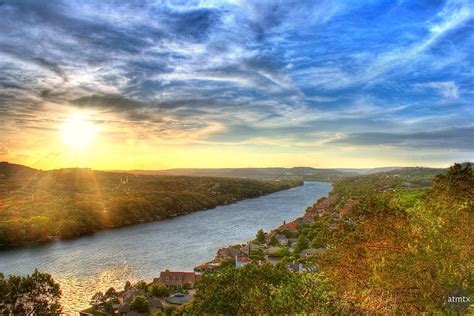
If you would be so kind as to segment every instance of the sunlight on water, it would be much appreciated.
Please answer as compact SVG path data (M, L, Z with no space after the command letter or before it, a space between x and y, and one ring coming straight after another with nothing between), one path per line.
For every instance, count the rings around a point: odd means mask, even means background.
M304 186L290 189L254 199L247 200L206 211L198 212L168 220L138 225L102 232L72 240L61 240L36 246L10 249L0 251L0 271L6 275L13 274L30 274L36 267L41 271L50 273L61 285L63 296L62 301L67 312L76 311L87 307L93 294L98 291L105 291L110 287L114 287L118 290L122 289L127 280L134 282L143 279L150 281L159 275L162 270L169 269L192 271L194 267L213 258L219 248L253 239L257 230L261 228L268 231L287 221L303 215L305 208L332 189L329 183L306 182Z
M125 261L122 266L101 271L95 275L84 277L79 277L72 274L65 274L57 275L56 279L61 285L63 293L62 303L67 307L67 311L77 310L86 306L87 302L96 291L100 291L105 292L109 287L113 287L117 289L122 289L127 280L133 281L137 281L137 271L133 271Z

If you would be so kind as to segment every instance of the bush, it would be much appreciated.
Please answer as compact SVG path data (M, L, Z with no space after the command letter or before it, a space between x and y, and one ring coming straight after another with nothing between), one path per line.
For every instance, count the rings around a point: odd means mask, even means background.
M162 298L167 297L171 294L171 292L165 285L159 284L161 285L156 284L152 284L149 288L149 292L154 296Z
M130 310L135 311L142 314L147 313L150 311L149 304L148 300L143 296L136 296L133 300L129 306Z

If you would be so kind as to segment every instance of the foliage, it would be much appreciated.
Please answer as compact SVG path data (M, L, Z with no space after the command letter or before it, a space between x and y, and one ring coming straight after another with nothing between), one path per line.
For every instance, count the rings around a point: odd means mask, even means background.
M261 229L257 231L256 238L256 242L260 244L264 243L265 241L265 234L263 230Z
M255 314L269 314L273 315L316 312L323 313L334 310L332 291L326 279L321 275L314 273L305 273L299 274L291 273L282 266L274 266L267 264L260 266L253 264L249 264L239 269L231 268L220 270L216 273L204 275L196 284L196 293L193 301L186 309L186 313L195 314L221 314L232 315Z
M306 249L309 248L310 243L306 236L302 234L298 239L296 244L295 247L295 251L297 252L301 252L301 251Z
M472 250L474 214L473 209L474 179L470 164L461 165L455 164L447 173L434 177L432 189L407 194L406 189L398 189L394 192L370 191L360 195L361 204L349 213L349 218L355 225L341 224L329 241L331 248L316 260L322 272L333 281L343 309L346 313L367 314L442 314L449 313L446 297L453 289L464 289L474 294L474 254ZM354 192L361 181L345 181L345 185L338 188L343 192ZM380 187L379 183L372 183L371 187Z
M19 276L11 275L7 280L0 272L0 312L3 308L3 314L26 315L60 315L62 312L62 307L60 303L61 293L59 284L54 281L50 274L40 272L36 269L31 275L23 276Z
M271 246L279 246L279 244L278 240L275 235L273 236L272 236L268 244Z
M168 218L168 217L211 208L249 198L253 198L303 184L298 181L271 181L244 179L131 174L95 171L88 169L64 169L49 171L42 171L6 163L0 163L0 247L15 245L27 242L44 241L54 237L71 238L109 228L141 223Z
M171 294L171 290L170 292L169 288L162 284L153 284L149 286L149 292L154 296L162 298L167 297Z
M142 296L136 296L130 304L129 306L130 310L135 311L142 314L147 313L150 311L149 303L146 297Z
M134 286L135 288L140 289L146 291L148 288L148 283L146 281L142 280L138 281Z

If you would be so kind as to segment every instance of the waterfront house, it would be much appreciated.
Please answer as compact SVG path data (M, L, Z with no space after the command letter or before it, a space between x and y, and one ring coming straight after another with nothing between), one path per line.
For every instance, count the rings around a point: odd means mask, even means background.
M211 261L197 266L194 269L194 271L199 273L210 272L214 271L216 268L220 267L220 262L215 261Z
M236 258L235 263L236 268L238 268L242 267L251 262L253 261L250 258L246 257L242 257L240 258Z
M241 248L240 249L240 253L247 255L250 255L250 251L251 252L258 249L262 249L264 246L250 242L249 241L246 245Z
M239 248L231 247L224 247L226 248L221 248L217 251L217 255L216 257L222 260L227 259L231 259L233 260L236 256L240 256L241 254L241 252Z
M294 221L287 223L282 225L281 227L280 225L280 231L286 230L295 231L296 231L297 227L297 223Z
M194 272L187 272L175 271L165 270L160 273L159 279L156 279L152 282L157 283L161 282L169 287L181 287L185 286L193 287L195 282L201 275L197 274Z

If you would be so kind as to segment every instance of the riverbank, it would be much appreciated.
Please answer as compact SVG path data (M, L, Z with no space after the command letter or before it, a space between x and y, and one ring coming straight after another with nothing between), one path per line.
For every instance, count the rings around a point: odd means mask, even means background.
M15 246L34 245L54 239L72 239L106 230L167 219L238 202L247 199L261 196L303 185L303 181L270 181L247 179L177 176L143 175L104 172L87 169L66 169L43 171L6 163L0 163L0 248Z
M237 203L221 206L202 212L197 212L161 221L125 227L117 230L108 230L70 240L60 240L37 246L0 250L0 270L6 275L13 274L26 275L37 267L41 270L52 274L61 285L63 293L63 303L68 311L78 310L87 307L87 303L96 291L106 291L109 287L122 288L127 280L134 282L142 279L151 280L165 270L192 271L197 264L207 261L214 256L219 248L254 238L257 229L271 230L285 221L289 221L303 214L305 209L319 197L327 194L331 189L331 184L319 182L305 182L304 185L253 199L244 200Z

